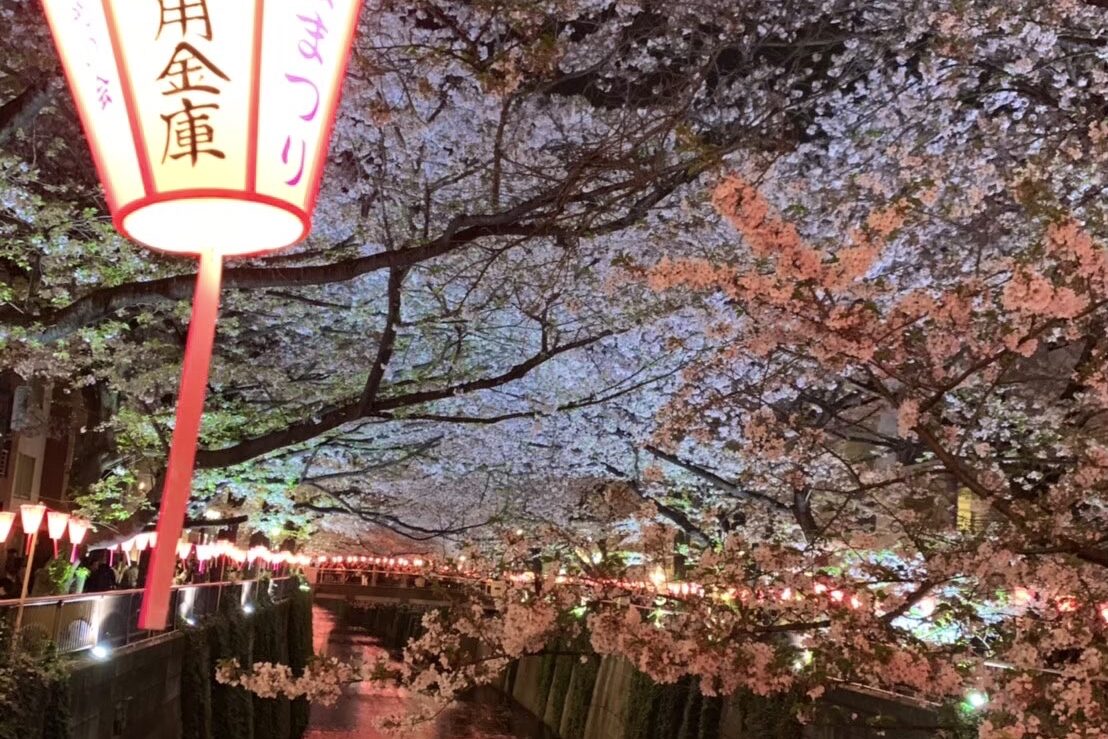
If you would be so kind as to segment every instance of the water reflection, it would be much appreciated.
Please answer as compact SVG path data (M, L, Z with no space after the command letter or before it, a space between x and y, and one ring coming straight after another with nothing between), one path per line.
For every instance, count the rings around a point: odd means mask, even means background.
M313 705L307 739L431 739L509 739L515 737L530 739L546 739L550 736L538 721L522 710L508 705L493 691L486 691L453 705L444 711L432 722L424 723L414 731L386 734L375 728L382 717L411 713L420 707L419 698L394 689L377 687L365 682L347 687L339 701L332 707ZM371 665L386 653L374 637L365 630L349 623L333 610L317 605L312 612L316 649L346 660L355 659Z

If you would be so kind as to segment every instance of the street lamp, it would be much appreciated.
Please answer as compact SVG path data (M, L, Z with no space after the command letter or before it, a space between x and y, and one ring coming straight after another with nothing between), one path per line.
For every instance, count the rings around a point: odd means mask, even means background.
M158 523L158 543L153 549L139 621L142 630L166 627L175 559L189 493L214 337L223 258L267 253L296 244L307 236L361 0L296 3L285 0L165 0L138 2L131 0L43 0L50 27L102 182L116 229L141 245L164 252L199 257L199 269Z

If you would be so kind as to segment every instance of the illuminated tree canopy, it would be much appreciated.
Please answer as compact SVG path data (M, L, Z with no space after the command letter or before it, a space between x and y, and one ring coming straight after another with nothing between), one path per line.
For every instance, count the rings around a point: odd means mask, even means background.
M399 542L481 543L510 560L535 546L554 559L600 547L597 558L576 556L582 569L615 576L628 568L627 550L659 563L679 544L700 581L777 592L830 576L866 598L867 608L827 615L817 601L706 614L708 601L657 626L599 602L587 618L595 647L626 655L663 680L689 673L721 688L814 689L832 679L857 680L949 700L974 683L992 696L981 736L1094 736L1105 730L1108 533L1105 343L1108 223L1108 9L1100 0L706 2L376 0L363 13L311 238L289 252L228 265L194 503L249 515L258 529L327 530L357 539L387 532ZM135 480L163 468L193 279L183 263L142 252L115 235L35 2L19 0L0 9L12 47L0 67L0 366L71 393L79 427L71 486L95 521L128 527L150 519L160 485L139 492ZM574 601L552 594L505 611L506 654L524 649L519 629L534 628L539 647ZM939 599L933 640L899 620L927 599ZM814 655L815 670L793 670L797 649ZM529 541L504 543L497 534L521 527ZM983 667L986 658L1015 666L1004 672ZM1035 594L1012 612L1016 590Z

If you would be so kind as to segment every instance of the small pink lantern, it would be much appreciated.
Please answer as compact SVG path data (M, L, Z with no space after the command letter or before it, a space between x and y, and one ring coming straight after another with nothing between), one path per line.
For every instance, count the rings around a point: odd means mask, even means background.
M38 530L41 525L43 517L46 511L46 507L41 504L22 504L20 507L21 524L26 538L26 555L30 557L33 536Z
M69 514L64 512L56 511L50 511L46 513L47 521L48 536L52 540L54 549L54 556L58 557L58 542L65 534L69 518Z
M6 541L9 536L15 520L15 513L11 511L0 511L0 543L6 542Z
M71 517L68 522L68 531L70 540L72 545L71 554L71 562L76 562L78 559L78 552L79 546L83 541L90 526L88 522L78 518Z

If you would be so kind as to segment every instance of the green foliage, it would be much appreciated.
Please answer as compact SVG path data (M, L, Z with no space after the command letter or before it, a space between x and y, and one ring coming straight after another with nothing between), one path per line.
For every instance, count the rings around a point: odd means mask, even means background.
M739 710L741 719L742 735L758 736L767 739L799 739L802 735L802 727L797 719L799 696L788 693L769 697L759 696L749 692L742 692L732 698Z
M557 731L561 722L574 665L574 658L570 656L560 656L556 659L553 677L544 717L544 721L552 730Z
M687 692L681 724L679 731L676 735L676 739L698 739L700 725L702 696L696 682L693 682Z
M69 739L69 691L67 670L56 654L51 643L37 643L33 649L13 646L10 629L5 622L0 627L0 739Z
M312 621L312 600L310 592L296 590L290 600L287 631L288 663L297 675L301 674L309 659L314 656ZM290 709L290 735L295 738L302 736L307 729L311 706L305 698L298 698L292 702Z
M206 628L191 628L183 630L185 645L182 665L181 682L182 739L214 739L212 732L212 682L213 665L207 631L210 627Z
M699 725L699 739L719 739L720 733L720 725L723 701L719 696L702 696L701 713Z
M564 726L563 739L583 739L593 691L596 683L600 662L599 658L595 656L588 656L584 662L578 661L574 665L564 710L563 724Z
M656 723L661 687L643 673L637 670L632 675L627 704L624 739L652 739L652 730Z
M88 570L71 563L65 557L55 557L36 573L32 587L31 594L35 596L54 595L62 595L70 593L75 579L87 577Z
M241 614L234 600L223 601L219 614L208 620L200 628L184 628L185 644L181 681L182 739L269 739L300 738L306 730L308 721L308 704L303 701L290 702L287 698L265 699L254 696L243 689L218 684L213 678L216 661L226 658L237 658L243 666L260 660L292 665L297 672L302 671L312 654L310 594L298 592L289 602L263 606L260 601L254 614L247 619Z
M288 656L287 647L281 648L287 641L287 608L262 607L262 599L258 599L258 609L251 620L253 631L253 661L259 662L286 663ZM254 695L253 699L254 737L283 737L288 736L290 722L290 701L286 698L264 698Z
M655 725L654 739L664 739L677 736L681 726L687 694L689 690L689 679L685 678L677 683L662 686L658 699L657 719Z
M137 479L132 471L124 468L115 468L73 499L77 506L75 513L87 519L106 523L126 520L143 508L149 506L149 502L145 494L137 489Z
M544 654L540 659L540 680L538 692L536 696L536 701L535 712L541 718L547 703L553 681L556 658L553 654Z
M221 659L237 658L242 666L253 664L250 626L245 620L235 599L229 598L221 601L219 617L214 620L209 631L209 646L213 664ZM212 694L213 734L220 739L253 739L253 703L251 694L242 688L212 683Z

